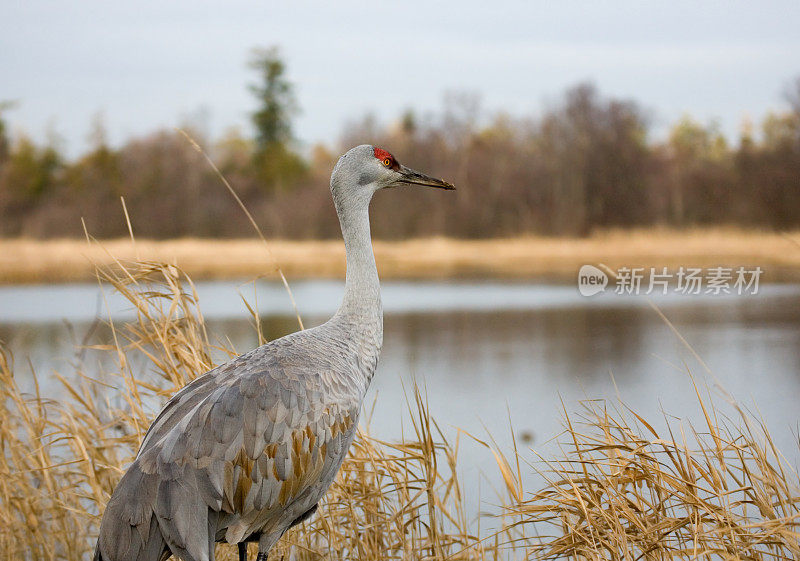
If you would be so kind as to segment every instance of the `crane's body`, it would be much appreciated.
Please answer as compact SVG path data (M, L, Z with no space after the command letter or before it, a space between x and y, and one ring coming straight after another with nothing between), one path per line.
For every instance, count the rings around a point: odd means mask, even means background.
M452 189L451 185L400 166L388 152L364 144L349 151L338 162L331 179L331 188L346 245L347 269L344 300L336 314L324 325L279 338L216 368L192 381L169 401L148 430L136 458L118 484L103 514L95 561L160 561L174 554L186 561L208 561L214 558L214 542L240 543L259 541L259 560L266 561L267 553L289 527L309 517L335 477L357 430L361 404L377 365L382 342L382 314L379 281L371 244L368 209L372 194L380 188L409 183Z

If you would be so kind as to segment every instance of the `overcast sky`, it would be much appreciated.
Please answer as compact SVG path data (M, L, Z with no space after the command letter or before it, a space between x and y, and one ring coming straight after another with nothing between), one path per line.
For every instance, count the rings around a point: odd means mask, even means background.
M113 143L202 114L212 136L233 125L248 126L247 115L254 105L246 86L254 77L246 66L249 51L256 46L280 45L302 110L296 121L296 136L305 144L336 141L345 123L372 111L381 121L391 121L407 106L423 111L440 108L446 90L479 92L487 115L499 109L515 114L536 114L577 81L592 80L604 94L633 98L652 111L655 136L686 112L705 122L717 118L725 133L735 138L744 117L758 121L767 111L783 108L781 93L788 82L800 72L800 2L518 2L461 0L457 2L230 2L139 0L133 2L0 0L0 100L16 100L17 106L5 114L14 131L23 130L40 140L51 127L61 136L71 156L85 149L92 116L102 111Z

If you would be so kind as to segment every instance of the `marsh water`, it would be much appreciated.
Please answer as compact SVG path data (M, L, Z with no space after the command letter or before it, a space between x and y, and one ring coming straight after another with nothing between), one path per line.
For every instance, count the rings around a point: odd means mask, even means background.
M492 503L492 486L500 483L492 455L458 429L485 439L490 433L501 447L511 446L509 423L513 424L520 446L547 454L562 426L563 412L579 412L581 399L607 399L611 405L618 398L663 428L663 415L702 427L702 415L693 390L692 375L703 393L714 395L722 413L733 413L714 387L717 382L745 406L761 416L793 465L798 461L797 432L800 415L800 285L765 285L755 295L733 296L646 296L605 294L583 298L573 286L487 282L384 282L385 336L381 362L369 394L366 414L372 435L392 440L412 431L405 401L415 382L424 390L431 412L451 440L461 435L459 462L462 479L479 487L481 496ZM30 382L30 364L42 375L54 370L68 374L75 358L74 343L83 339L96 317L131 318L132 312L119 297L92 284L0 287L0 339L13 348L20 384ZM229 339L241 353L257 344L253 325L242 298L258 308L267 337L274 338L298 328L288 297L280 285L269 283L204 282L198 285L200 303L213 337ZM307 326L321 323L337 308L343 284L335 281L296 282L294 292ZM653 309L652 301L673 327ZM92 338L105 336L95 329Z

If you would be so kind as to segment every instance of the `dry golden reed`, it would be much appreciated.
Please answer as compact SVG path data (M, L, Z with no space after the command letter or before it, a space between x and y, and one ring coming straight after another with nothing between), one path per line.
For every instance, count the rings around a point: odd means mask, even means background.
M459 441L450 442L432 419L423 395L414 390L409 402L415 434L402 442L383 442L360 432L339 475L315 518L289 532L280 542L272 559L313 560L402 560L593 559L603 560L670 559L800 559L799 534L800 480L778 453L766 428L742 413L738 422L722 419L710 401L696 397L706 423L701 429L688 429L668 422L666 432L658 433L650 421L621 405L613 409L603 402L587 402L581 419L566 414L559 456L536 459L531 451L492 449L505 487L493 524L477 524L464 510L464 492L457 477ZM120 476L133 457L153 415L178 388L234 352L231 345L210 340L191 281L177 266L154 262L115 262L97 272L101 286L122 293L136 312L136 319L119 325L109 321L111 344L88 344L92 352L107 356L102 374L76 360L74 373L33 375L34 391L26 396L17 385L15 364L7 351L0 352L0 560L74 560L90 558L101 512ZM524 489L525 470L539 471L542 484L534 490ZM218 559L234 559L235 547L221 544L217 549ZM496 528L477 533L477 526Z

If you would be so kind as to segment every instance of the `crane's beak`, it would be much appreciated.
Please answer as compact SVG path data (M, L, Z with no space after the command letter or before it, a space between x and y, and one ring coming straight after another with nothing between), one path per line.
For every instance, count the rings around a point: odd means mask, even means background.
M448 190L455 190L455 186L452 184L444 180L431 177L404 166L401 165L399 172L402 176L392 185L402 185L406 184L411 185L417 185Z

